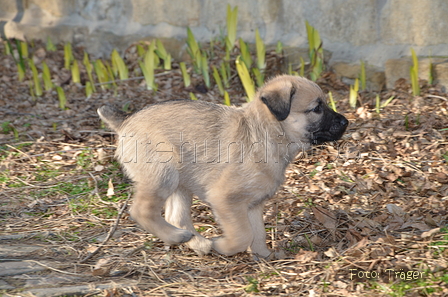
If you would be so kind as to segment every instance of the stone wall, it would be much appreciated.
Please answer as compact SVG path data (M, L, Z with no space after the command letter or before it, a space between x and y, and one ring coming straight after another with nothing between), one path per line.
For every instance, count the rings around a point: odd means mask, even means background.
M373 73L376 81L371 83L373 89L379 88L381 84L391 87L396 76L409 76L408 71L401 58L409 56L411 46L419 57L438 57L439 72L446 68L448 47L448 0L328 0L324 1L308 0L249 0L245 1L185 0L0 0L0 34L9 38L44 39L50 36L54 42L69 41L86 47L87 51L94 55L109 54L114 47L122 51L133 42L154 37L163 38L174 57L181 59L184 52L184 41L187 25L192 29L197 39L207 41L225 32L226 8L228 3L234 6L238 5L239 12L238 35L248 42L254 42L254 29L259 28L262 37L267 44L275 44L281 40L285 46L307 48L306 19L318 30L324 42L324 48L332 53L330 63L340 75L350 79L360 60L366 61L369 66L369 73ZM394 74L385 73L383 83L377 81L381 77L380 73L392 67L386 67L386 61L389 65L396 63L404 70L397 74L399 67L392 66ZM444 84L448 85L448 81L443 81L446 76L441 73L438 79Z

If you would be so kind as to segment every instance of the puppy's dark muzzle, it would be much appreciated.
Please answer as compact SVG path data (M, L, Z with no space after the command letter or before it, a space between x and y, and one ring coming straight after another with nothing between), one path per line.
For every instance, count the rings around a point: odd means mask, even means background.
M344 133L349 123L345 117L340 114L333 112L331 121L325 121L325 124L317 130L311 132L311 143L315 145L321 144L325 142L335 141L340 139Z

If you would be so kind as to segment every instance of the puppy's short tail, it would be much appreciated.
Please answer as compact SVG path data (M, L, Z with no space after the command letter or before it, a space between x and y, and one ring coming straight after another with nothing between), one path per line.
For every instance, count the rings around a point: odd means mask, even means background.
M112 106L108 105L103 105L105 106L100 107L97 111L102 121L106 123L111 129L117 132L118 132L123 122L126 118L126 114L122 111Z

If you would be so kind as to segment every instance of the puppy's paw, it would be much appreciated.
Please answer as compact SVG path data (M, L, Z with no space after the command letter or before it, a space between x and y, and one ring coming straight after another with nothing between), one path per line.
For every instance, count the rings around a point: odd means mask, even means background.
M196 252L198 256L203 256L207 254L211 251L212 245L212 241L201 236L195 235L191 240L186 243L188 247L192 249Z
M248 243L241 243L235 242L231 240L225 240L227 239L223 237L213 238L213 243L212 245L213 249L219 253L227 256L231 256L237 253L246 251L247 247L248 247Z
M169 238L163 238L160 236L163 241L167 244L171 245L175 245L187 242L191 240L193 238L194 234L191 232L187 230L181 229L177 229L176 227L177 230L169 235Z
M282 250L278 250L280 251L265 253L262 255L254 253L252 254L253 256L254 261L261 261L261 259L264 259L268 261L285 259L286 257L286 253Z

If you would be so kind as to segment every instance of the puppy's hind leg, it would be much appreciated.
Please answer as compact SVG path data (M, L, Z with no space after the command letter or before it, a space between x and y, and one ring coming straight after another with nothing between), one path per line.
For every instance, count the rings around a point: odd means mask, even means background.
M165 175L158 178L143 180L138 180L137 179L133 204L130 211L132 218L146 230L159 238L169 245L178 244L189 241L193 236L193 232L183 229L177 228L167 222L162 216L162 209L168 197L174 193L178 185L178 173L173 171L169 172L167 170Z
M209 253L212 245L212 241L203 237L195 229L191 217L191 213L192 195L186 191L178 189L167 200L165 206L165 218L168 222L177 227L191 231L195 235L186 244L192 249L200 256L202 256Z

